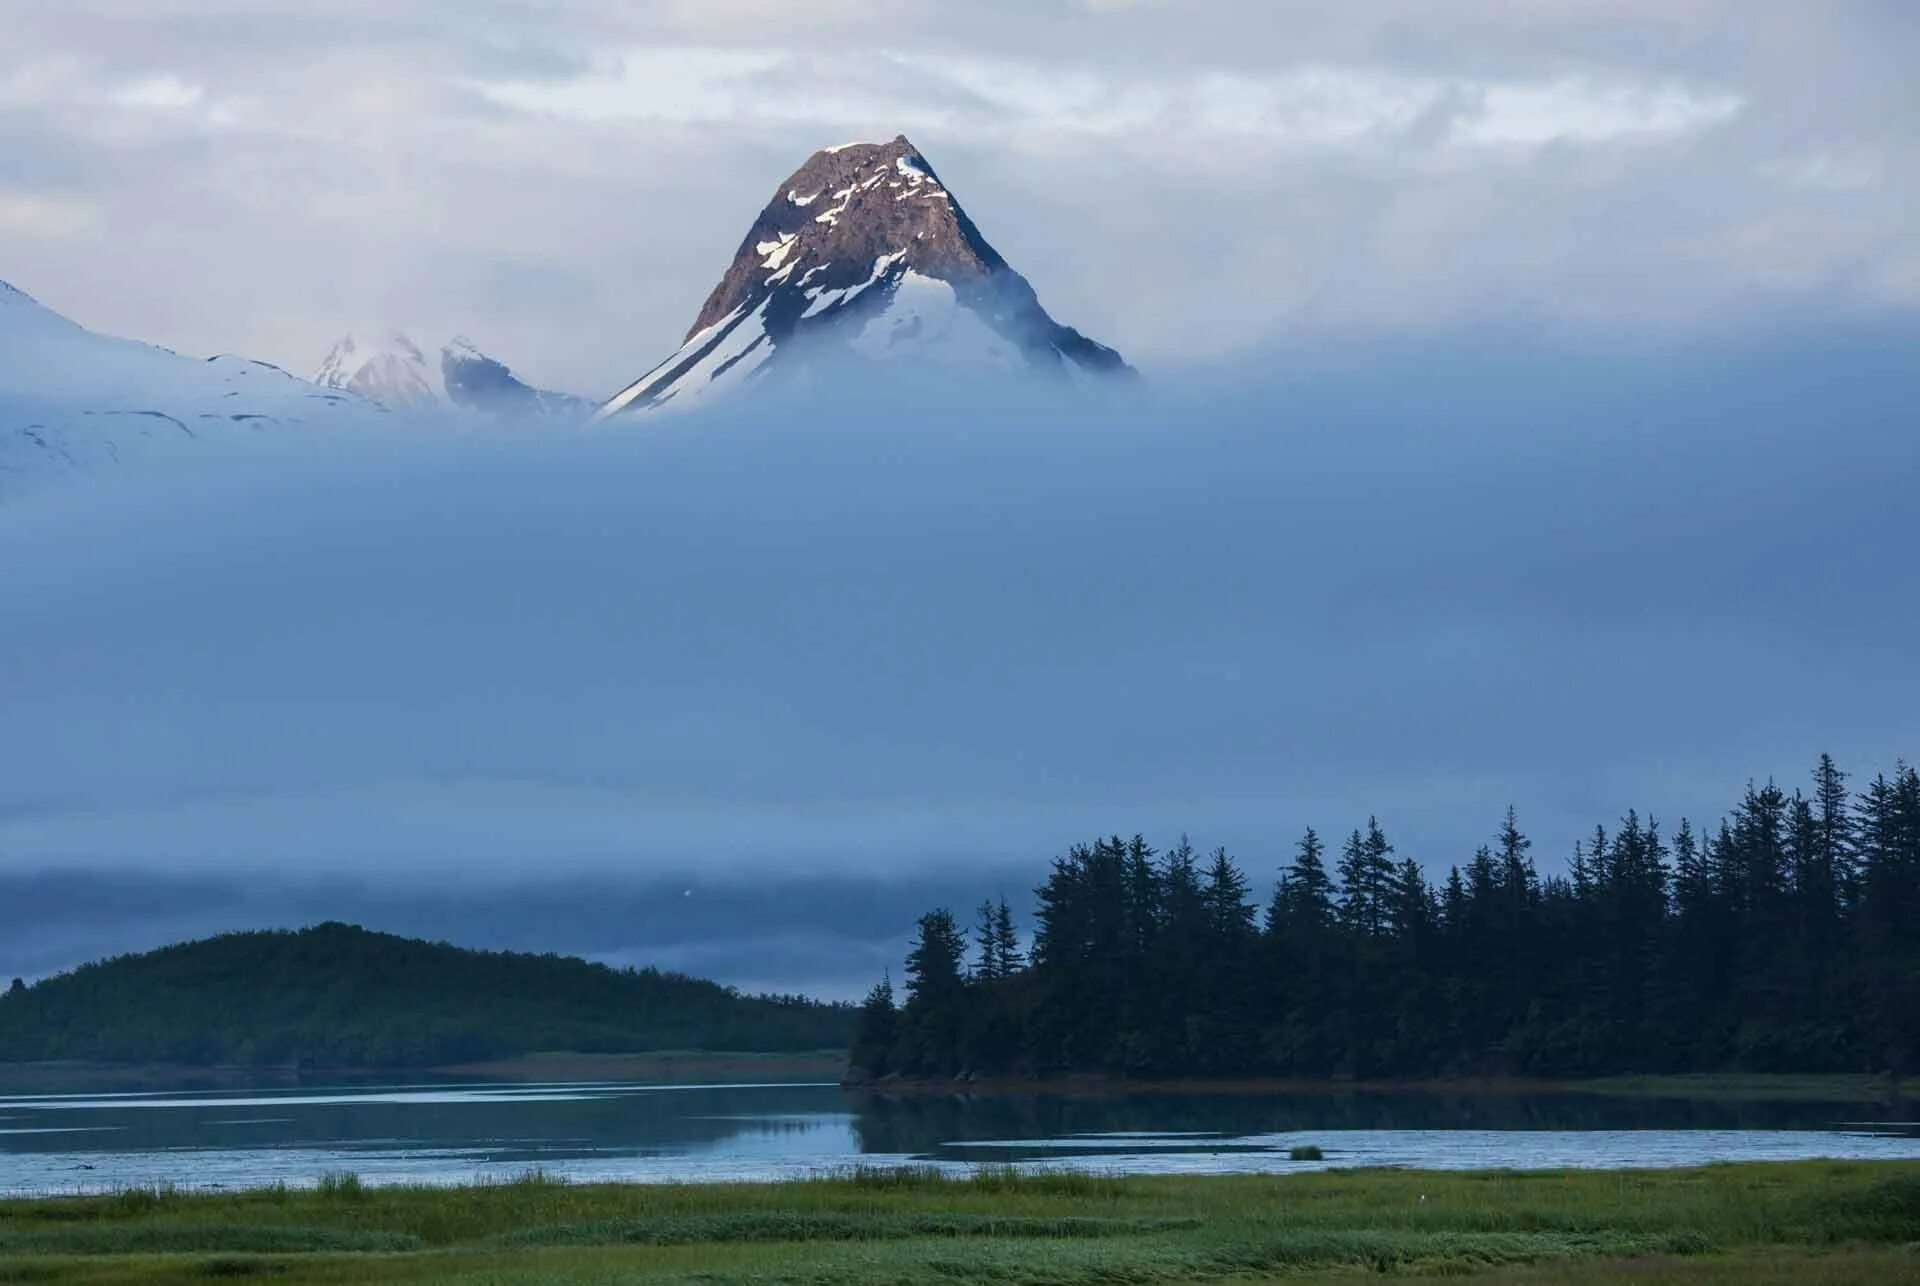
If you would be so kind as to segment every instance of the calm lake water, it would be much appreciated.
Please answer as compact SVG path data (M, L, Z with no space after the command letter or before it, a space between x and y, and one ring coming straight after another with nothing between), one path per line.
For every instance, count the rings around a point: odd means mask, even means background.
M819 1084L652 1084L581 1082L540 1084L435 1084L0 1097L0 1192L45 1193L161 1183L205 1189L312 1183L328 1172L352 1171L368 1183L502 1181L535 1168L576 1179L646 1181L785 1179L856 1165L930 1164L959 1170L985 1163L1146 1173L1284 1172L1333 1166L1385 1165L1430 1168L1662 1167L1737 1160L1817 1158L1920 1158L1920 1123L1911 1109L1804 1103L1734 1104L1576 1095L1476 1097L1332 1093L1277 1096L941 1097L868 1095ZM1294 1162L1287 1151L1298 1144L1320 1146L1324 1162Z

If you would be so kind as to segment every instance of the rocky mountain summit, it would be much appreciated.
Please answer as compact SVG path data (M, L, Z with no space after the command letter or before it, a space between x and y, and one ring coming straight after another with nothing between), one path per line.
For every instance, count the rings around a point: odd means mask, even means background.
M729 268L702 307L680 349L604 404L598 418L703 403L765 376L790 355L824 345L877 360L903 356L969 368L1029 370L1073 377L1132 375L1118 353L1053 320L1027 281L994 250L918 150L902 135L887 143L846 145L817 152L781 185L750 229Z

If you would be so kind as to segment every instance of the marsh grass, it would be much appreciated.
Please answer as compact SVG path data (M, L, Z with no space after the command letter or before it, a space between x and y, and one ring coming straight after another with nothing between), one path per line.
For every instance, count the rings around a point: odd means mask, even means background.
M316 1190L317 1194L324 1199L339 1201L358 1201L366 1196L366 1190L357 1174L352 1172L329 1172L320 1177Z
M187 1281L239 1276L288 1281L607 1282L640 1279L883 1283L982 1280L1034 1286L1298 1278L1336 1272L1412 1277L1499 1275L1523 1268L1577 1274L1579 1264L1633 1264L1633 1281L1719 1281L1726 1263L1792 1261L1814 1282L1842 1262L1873 1265L1836 1281L1920 1281L1920 1164L1801 1163L1640 1172L1464 1173L1353 1171L1279 1176L1139 1177L985 1168L969 1173L867 1167L797 1184L575 1185L538 1172L473 1188L371 1188L343 1174L315 1187L211 1195L143 1188L101 1197L0 1202L0 1281Z

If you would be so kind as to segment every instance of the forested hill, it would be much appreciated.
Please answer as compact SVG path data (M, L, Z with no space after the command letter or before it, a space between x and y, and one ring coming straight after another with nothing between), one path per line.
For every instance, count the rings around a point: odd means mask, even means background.
M846 1048L851 1022L850 1010L794 997L748 997L715 983L651 969L619 970L569 957L469 950L329 923L301 930L234 933L94 963L0 996L0 1061L64 1059L216 1065L372 1067L429 1066L542 1051L631 1052L654 1050L796 1051Z

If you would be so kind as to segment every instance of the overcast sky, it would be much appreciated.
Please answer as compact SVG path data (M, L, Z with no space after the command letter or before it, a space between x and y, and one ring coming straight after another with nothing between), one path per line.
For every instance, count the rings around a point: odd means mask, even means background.
M0 275L86 325L199 353L238 351L310 373L339 332L397 322L431 345L461 331L541 385L604 395L672 349L776 184L817 146L906 131L1058 318L1118 347L1151 376L1118 405L876 377L714 417L590 434L267 438L244 465L134 470L0 507L0 970L31 974L197 932L338 917L459 940L661 962L751 985L857 995L898 953L917 909L1030 888L1053 853L1099 829L1230 845L1264 886L1305 824L1339 835L1371 813L1438 876L1518 804L1547 870L1628 807L1711 822L1751 776L1797 784L1821 750L1868 774L1918 750L1920 388L1920 5L1651 0L1522 4L874 0L10 0L0 45Z
M194 352L239 351L310 373L339 332L391 321L433 344L462 331L536 381L605 395L674 347L758 209L810 150L838 141L908 132L1054 313L1154 370L1243 357L1277 346L1446 330L1486 317L1607 331L1672 328L1685 337L1795 315L1903 311L1919 305L1920 9L1903 1L1673 0L1297 4L1274 0L273 0L10 0L0 52L0 275L85 324Z

